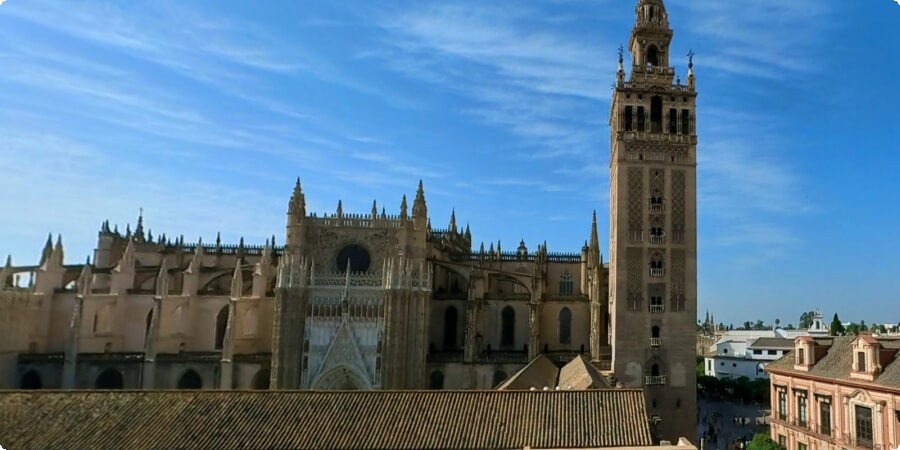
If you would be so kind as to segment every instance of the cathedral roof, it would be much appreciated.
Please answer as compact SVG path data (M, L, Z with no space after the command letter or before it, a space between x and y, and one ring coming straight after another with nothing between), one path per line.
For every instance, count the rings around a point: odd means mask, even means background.
M544 389L580 390L595 389L611 389L611 385L598 369L580 355L576 357L560 369L554 362L544 355L538 355L536 358L501 384L497 389L510 391L517 390Z
M158 448L211 449L215 448L398 449L583 448L651 446L651 440L642 390L596 390L586 391L523 392L485 391L112 391L49 391L0 393L0 435L8 448L93 448L97 449L118 448L143 449Z

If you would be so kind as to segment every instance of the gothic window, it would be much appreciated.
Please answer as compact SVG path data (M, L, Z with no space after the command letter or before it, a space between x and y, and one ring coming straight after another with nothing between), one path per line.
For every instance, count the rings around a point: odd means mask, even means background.
M637 131L641 132L645 131L645 110L643 106L638 106L637 111Z
M348 262L349 260L350 268L350 272L355 273L364 272L368 271L371 262L369 254L367 250L361 246L353 244L355 245L348 245L339 251L336 262L338 271L342 273L347 270Z
M647 49L647 64L654 67L659 65L659 53L655 45L650 45ZM651 20L652 18L652 8L651 11Z
M501 346L514 346L515 338L515 312L511 306L507 306L503 308L501 315Z
M662 133L663 111L663 104L662 97L658 96L654 96L651 100L651 132L656 133Z
M122 374L118 371L114 369L107 369L100 374L95 381L95 389L108 390L114 390L123 389L124 385Z
M561 274L559 285L559 291L560 295L564 295L568 296L573 294L574 288L573 278L570 272L567 270Z
M660 327L658 326L653 326L651 330L651 337L656 339L660 338Z
M435 390L442 390L444 387L444 376L442 372L438 371L433 371L430 376L430 389Z
M669 134L677 134L677 118L678 114L676 109L669 109Z
M681 113L682 129L682 134L687 135L691 134L691 130L690 111L684 108Z
M494 372L493 376L492 385L495 389L497 387L507 379L507 375L504 371L500 370Z
M659 364L653 364L651 367L650 376L654 377L658 377L661 376L661 370Z
M228 319L228 307L226 306L221 308L217 315L216 319L215 340L215 350L223 350L224 342Z
M35 370L30 370L24 374L20 382L20 388L24 390L37 390L42 388L42 380L40 376Z
M270 373L269 369L261 369L255 374L253 381L253 389L258 390L268 390L270 385Z
M559 344L571 344L571 329L572 315L570 309L565 307L559 312Z
M458 315L456 307L450 306L445 310L444 319L444 340L443 344L444 350L454 350L457 346L457 341Z
M663 256L659 253L655 253L651 255L650 266L650 272L651 276L658 277L662 277L664 269L664 265Z
M633 125L633 106L626 106L624 112L624 131L632 131Z
M177 386L178 389L182 389L197 390L202 389L202 378L193 370L189 370L180 377Z

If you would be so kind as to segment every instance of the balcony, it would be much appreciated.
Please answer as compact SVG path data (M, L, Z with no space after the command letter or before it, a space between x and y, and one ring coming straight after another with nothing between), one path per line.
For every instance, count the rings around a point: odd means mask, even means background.
M661 386L666 384L666 375L660 376L645 376L645 385L650 386Z
M657 198L651 198L649 206L649 212L654 213L663 213L665 208L664 207L664 200Z
M663 268L652 268L648 270L651 277L658 278L664 277L665 273L665 269Z
M665 310L665 306L661 304L651 304L650 307L650 312L653 313L663 313Z
M650 347L654 348L658 348L661 347L661 338L650 338Z
M661 235L651 235L649 239L650 243L654 245L664 245L666 241L665 236Z

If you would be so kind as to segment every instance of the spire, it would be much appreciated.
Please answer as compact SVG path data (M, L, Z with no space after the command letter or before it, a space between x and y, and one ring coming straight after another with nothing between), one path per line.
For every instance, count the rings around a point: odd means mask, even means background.
M423 183L420 179L419 182L413 206L412 211L413 216L419 218L423 218L427 217L427 207L425 198L424 194Z
M465 238L469 241L471 241L471 234L469 225L467 222L464 234Z
M374 200L373 201L371 212L371 219L375 221L378 217L377 202L378 201Z
M690 49L688 55L688 71L687 78L686 82L689 89L695 89L695 78L693 68L694 64L693 63L693 58L696 54Z
M455 234L457 233L457 228L455 212L455 208L454 208L451 213L449 228L450 233Z
M674 71L667 69L670 67L668 54L673 33L669 26L667 13L662 0L639 0L635 9L636 19L629 40L628 48L632 56L632 69L631 76L632 80L647 81L655 83L671 84L674 78Z
M301 217L305 217L306 213L306 208L305 197L302 191L300 180L298 176L289 204L288 214L295 215Z
M84 265L81 273L77 281L78 295L82 297L82 298L87 296L91 293L92 289L92 275L91 266L89 263Z
M169 284L168 269L167 258L164 257L161 262L160 268L158 274L155 287L155 293L156 297L161 298L167 296L169 289Z
M596 210L594 210L592 220L590 240L590 250L595 253L595 257L599 257L599 243L597 225L597 215Z
M48 235L47 240L43 249L41 258L40 265L44 265L48 261L52 255L53 251L53 239L52 233Z
M222 242L221 237L221 232L217 232L217 234L215 246L218 249L222 248L221 247Z
M338 218L342 218L343 216L343 214L342 201L340 200L339 199L336 211L336 215Z
M400 219L402 220L406 220L408 219L408 215L407 200L405 193L402 198L400 209Z
M135 249L133 240L128 240L126 247L120 260L115 269L115 271L120 272L129 272L133 271L135 259Z
M243 291L243 275L242 271L241 262L239 258L236 263L232 279L231 286L231 297L234 299L241 298Z
M57 236L57 242L52 254L52 257L58 265L62 266L64 263L64 250L62 242L62 236L61 234Z

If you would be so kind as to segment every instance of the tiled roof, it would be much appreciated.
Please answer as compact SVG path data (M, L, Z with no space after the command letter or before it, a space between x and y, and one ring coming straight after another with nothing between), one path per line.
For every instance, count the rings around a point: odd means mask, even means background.
M850 381L857 383L868 383L858 379L852 379L850 375L853 361L853 341L857 338L853 336L840 336L842 337L815 338L816 345L827 347L827 354L823 357L807 372L794 371L794 356L792 352L768 365L766 370L775 370L785 372L792 372L802 376L804 374L830 379ZM878 385L895 389L900 389L900 357L896 357L885 366L883 371L871 384ZM900 340L877 339L885 349L900 349Z
M539 355L527 365L514 374L496 389L501 390L524 390L549 388L550 389L582 390L591 389L609 389L613 387L603 374L584 357L578 356L561 368L557 367L555 363L543 355Z
M591 390L587 391L371 391L339 392L307 391L136 391L0 392L0 438L7 449L140 449L163 448L200 449L426 449L565 448L643 446L652 445L642 390Z
M532 388L542 389L544 387L555 388L559 370L555 363L544 355L540 354L525 366L502 383L496 389L503 390L528 390Z

